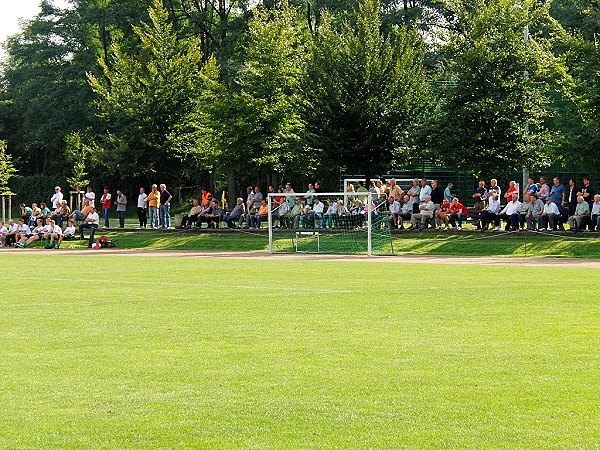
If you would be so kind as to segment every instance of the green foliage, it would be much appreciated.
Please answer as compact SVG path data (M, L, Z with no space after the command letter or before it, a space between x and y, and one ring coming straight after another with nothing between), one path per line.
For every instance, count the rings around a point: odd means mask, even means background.
M553 56L546 38L540 30L549 30L554 26L545 6L538 7L536 2L526 1L520 6L509 0L474 1L471 8L458 8L456 12L463 26L463 33L453 35L446 50L451 56L450 74L456 85L442 91L432 119L432 126L426 130L424 144L431 149L430 156L452 166L466 169L485 176L511 172L523 167L537 168L549 165L553 135L547 128L546 121L551 115L547 94L552 80L561 75L560 61ZM524 28L530 26L531 33L528 44L524 42Z
M381 32L380 6L378 0L366 0L361 4L355 27L346 22L340 27L336 27L329 16L325 16L319 32L314 38L313 53L305 89L307 100L305 111L310 133L310 144L319 154L320 161L325 164L338 164L341 160L347 165L350 172L372 175L386 170L396 161L407 156L414 148L413 134L428 101L428 87L423 66L423 40L414 30L404 27L396 29L394 35L386 37Z
M72 166L72 175L66 179L69 185L73 190L78 192L83 190L89 183L89 179L87 179L88 173L86 169L86 163L91 152L90 147L83 143L79 133L72 133L66 137L66 156L67 160Z
M0 194L13 194L9 186L11 178L14 177L17 172L17 170L14 166L11 155L7 153L7 146L6 142L0 140Z
M117 43L111 47L110 62L102 58L103 78L88 74L89 83L99 98L97 106L107 132L99 138L97 157L107 168L109 173L127 177L142 177L149 181L159 173L167 183L184 179L198 166L198 162L203 156L203 149L195 145L186 146L176 139L175 132L196 104L197 99L205 97L206 90L211 89L216 82L218 71L213 61L203 62L202 54L195 40L179 41L173 29L168 13L160 0L155 0L149 10L150 22L133 28L141 43L139 51L134 54L125 53Z

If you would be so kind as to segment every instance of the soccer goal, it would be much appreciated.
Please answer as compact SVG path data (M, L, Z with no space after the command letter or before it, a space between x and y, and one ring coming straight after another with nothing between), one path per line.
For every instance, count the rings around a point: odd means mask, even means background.
M391 235L387 211L386 197L366 192L347 193L343 192L328 193L270 193L267 198L268 204L269 253L312 253L381 255L393 253Z

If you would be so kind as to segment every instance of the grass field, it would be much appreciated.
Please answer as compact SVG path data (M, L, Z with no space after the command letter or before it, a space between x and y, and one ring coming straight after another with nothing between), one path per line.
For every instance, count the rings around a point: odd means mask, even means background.
M565 257L590 258L600 258L600 239L597 233L581 233L576 236L546 235L525 233L505 234L458 233L404 232L393 236L393 252L397 254L438 255ZM174 231L170 233L147 231L125 231L104 233L100 229L98 236L105 235L116 242L118 248L127 249L172 250L199 250L268 252L268 238L266 233L255 233L241 230L221 233L201 233ZM286 233L275 233L275 250L289 252L293 250L291 236ZM339 242L327 243L327 238L322 236L323 250L335 253L343 252ZM87 247L87 241L64 242L64 248Z
M78 256L27 250L18 254L0 253L0 264L11 271L0 287L0 448L415 448L598 448L600 444L600 295L596 294L599 270L544 267L429 265L391 263L84 255Z

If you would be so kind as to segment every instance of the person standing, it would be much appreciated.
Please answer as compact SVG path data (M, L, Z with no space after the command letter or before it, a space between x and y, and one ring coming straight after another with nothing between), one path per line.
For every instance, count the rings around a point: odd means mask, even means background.
M88 186L84 195L84 206L96 207L95 206L95 194L93 191L91 186Z
M139 228L146 228L147 224L147 213L146 213L148 202L148 196L145 192L145 188L141 187L139 193L137 201L137 210L139 222Z
M159 228L159 214L160 198L160 194L157 188L157 184L153 184L150 192L147 199L150 218L151 227L156 229Z
M52 207L53 209L57 209L62 203L63 197L60 186L56 186L54 195L51 198Z
M170 202L172 197L167 189L165 184L160 184L160 214L161 224L163 229L169 229L171 225L170 218Z
M116 204L116 208L119 220L119 228L124 228L125 224L125 216L127 200L126 196L119 190L117 190Z
M111 202L112 198L110 193L108 187L104 187L103 191L103 195L102 195L100 200L104 218L104 227L105 229L109 227L109 214L111 206Z

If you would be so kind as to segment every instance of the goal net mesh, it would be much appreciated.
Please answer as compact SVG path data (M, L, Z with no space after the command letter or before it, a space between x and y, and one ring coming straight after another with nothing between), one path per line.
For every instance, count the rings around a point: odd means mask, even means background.
M271 217L269 224L270 247L274 253L291 253L296 252L338 254L369 254L369 241L371 254L376 255L392 254L393 250L385 197L367 193L341 193L281 194L269 194Z

